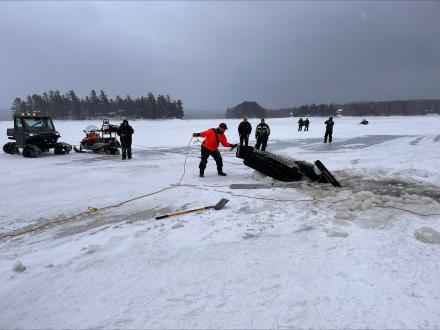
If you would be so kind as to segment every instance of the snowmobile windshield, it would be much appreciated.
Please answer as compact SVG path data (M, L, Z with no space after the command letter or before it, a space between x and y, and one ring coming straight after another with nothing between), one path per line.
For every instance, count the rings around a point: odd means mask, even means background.
M26 127L30 129L41 130L54 130L54 126L52 120L49 118L23 118Z

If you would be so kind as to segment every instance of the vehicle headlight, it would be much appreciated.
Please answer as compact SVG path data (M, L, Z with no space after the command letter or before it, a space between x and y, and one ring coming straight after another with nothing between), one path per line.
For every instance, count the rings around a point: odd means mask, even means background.
M61 136L60 135L58 131L55 131L55 135L57 136Z
M36 135L33 133L28 133L28 136L32 137Z

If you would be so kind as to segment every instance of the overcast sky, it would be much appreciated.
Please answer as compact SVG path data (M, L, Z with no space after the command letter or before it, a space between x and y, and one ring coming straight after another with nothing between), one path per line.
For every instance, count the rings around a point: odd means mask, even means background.
M221 1L217 2L181 1L152 2L146 1L124 2L109 1L91 2L16 2L0 2L0 108L9 108L14 98L56 89L64 92L73 88L83 98L91 89L104 90L113 98L116 94L138 97L148 92L168 94L175 99L182 99L185 109L223 110L246 100L255 100L265 107L276 108L312 103L424 98L440 98L440 2L417 1L363 2L307 2Z

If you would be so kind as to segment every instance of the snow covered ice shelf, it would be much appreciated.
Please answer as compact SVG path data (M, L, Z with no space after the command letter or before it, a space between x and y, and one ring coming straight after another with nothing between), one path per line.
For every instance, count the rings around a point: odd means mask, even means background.
M360 126L359 118L339 117L335 120L334 143L323 145L322 140L324 118L311 118L310 132L296 132L296 119L267 119L272 131L268 150L287 156L312 161L319 159L331 170L343 185L342 189L303 182L296 188L252 190L229 190L231 183L270 182L268 178L256 175L230 152L223 152L227 177L217 177L213 160L209 161L205 179L198 178L199 145L191 145L183 184L204 186L205 191L183 186L57 226L0 242L0 295L8 298L0 300L0 328L388 328L440 328L440 272L439 216L425 217L398 209L407 209L419 213L440 213L440 132L440 117L369 117L370 125ZM74 154L63 156L45 155L37 160L1 154L0 233L82 212L90 206L101 207L155 191L178 182L182 174L185 149L192 132L216 126L220 120L172 120L168 121L134 121L134 159L124 162L117 156ZM225 208L157 221L153 217L166 212L215 204L221 198L231 199ZM54 121L64 141L74 144L80 140L82 129L93 122ZM236 142L238 120L227 120L229 141ZM11 122L0 122L0 132L4 132ZM251 197L298 201L278 202ZM8 142L4 134L0 143ZM250 120L255 128L258 121Z

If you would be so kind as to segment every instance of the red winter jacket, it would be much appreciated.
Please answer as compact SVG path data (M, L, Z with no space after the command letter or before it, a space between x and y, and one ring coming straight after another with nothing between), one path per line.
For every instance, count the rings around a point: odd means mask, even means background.
M206 138L205 139L202 145L210 151L215 151L218 147L220 142L224 147L232 147L232 145L228 142L226 137L224 133L220 133L214 128L212 128L200 133L200 137ZM218 142L216 136L216 134L218 138Z

